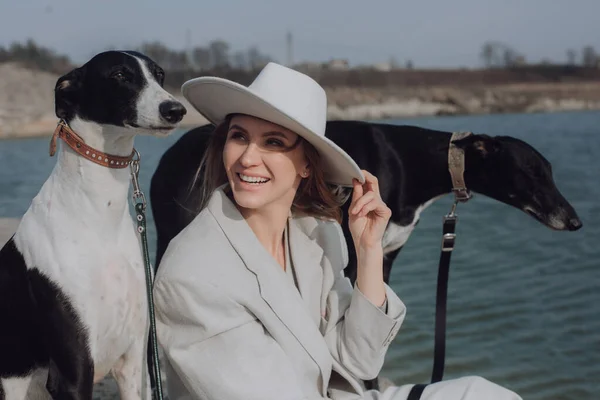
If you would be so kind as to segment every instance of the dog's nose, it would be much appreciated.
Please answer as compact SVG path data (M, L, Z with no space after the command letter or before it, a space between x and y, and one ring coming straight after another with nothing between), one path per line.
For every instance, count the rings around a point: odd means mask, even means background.
M161 116L165 120L170 123L175 123L180 122L187 111L185 107L181 103L174 101L163 101L159 106L159 112Z
M580 219L577 218L573 218L569 220L569 228L572 232L573 231L580 229L582 227L582 223Z

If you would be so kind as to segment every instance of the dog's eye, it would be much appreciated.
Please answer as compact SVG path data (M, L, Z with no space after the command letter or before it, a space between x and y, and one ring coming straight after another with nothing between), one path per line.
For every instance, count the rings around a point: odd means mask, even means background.
M158 80L162 82L163 81L165 76L164 74L165 73L161 71L157 71L156 74Z
M121 71L117 71L111 74L111 78L123 81L127 80L125 74Z

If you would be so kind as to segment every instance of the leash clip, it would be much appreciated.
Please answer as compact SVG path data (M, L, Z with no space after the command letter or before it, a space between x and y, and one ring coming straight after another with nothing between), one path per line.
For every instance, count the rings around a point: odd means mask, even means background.
M444 216L443 223L443 233L441 247L441 252L449 252L453 251L456 237L455 228L457 220L457 216L455 213L456 207L458 203L456 200L453 205L450 213Z
M453 251L456 237L456 234L452 233L447 233L443 235L442 242L441 251L444 252L449 252Z
M132 197L134 205L142 203L142 208L145 212L146 206L146 200L144 194L140 188L138 179L140 168L139 164L141 159L139 152L135 148L134 151L135 155L130 164L133 190Z
M452 188L455 198L451 208L450 213L444 216L443 224L444 226L444 233L442 239L441 252L449 252L453 251L456 237L455 231L455 227L457 220L456 210L459 203L465 203L473 197L471 191L465 188Z

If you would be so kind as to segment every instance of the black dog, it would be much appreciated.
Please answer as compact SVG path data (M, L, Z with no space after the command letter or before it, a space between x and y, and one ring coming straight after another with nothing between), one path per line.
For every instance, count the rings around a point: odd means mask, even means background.
M392 209L392 216L384 237L384 278L388 283L392 264L418 222L420 213L435 200L451 192L452 186L448 169L448 152L451 133L410 126L401 126L353 121L328 121L325 134L348 153L360 166L377 176L383 201ZM483 134L473 134L454 143L464 151L466 168L464 176L467 188L523 211L550 228L558 230L578 230L582 224L573 208L554 184L550 163L530 145L521 140L508 136L491 137ZM200 211L196 208L197 191L202 181L192 182L214 126L205 125L185 133L162 157L151 181L150 197L157 235L156 263L157 267L169 243ZM349 246L349 265L344 271L353 283L356 276L356 258L346 220L342 226ZM347 216L348 201L343 208Z
M410 126L402 126L354 121L328 121L325 134L348 153L362 169L366 169L378 178L382 198L392 211L392 216L384 237L384 281L388 283L392 264L417 224L421 212L436 200L452 191L451 177L448 168L448 155L451 133ZM465 168L464 178L467 188L523 211L550 228L558 230L578 230L582 224L573 208L554 185L550 163L530 145L521 140L508 136L491 137L483 134L474 134L454 142L464 152ZM198 213L197 202L201 180L194 181L198 166L214 129L214 125L205 125L185 133L162 157L151 181L150 195L157 236L155 264L157 268L171 239L190 223ZM354 283L356 276L356 255L345 218L342 226L349 248L349 262L344 274ZM365 382L367 389L377 388L377 380ZM348 214L349 200L343 207L344 215Z
M148 335L148 315L143 258L136 226L129 212L130 162L134 153L135 135L146 134L165 136L173 130L186 113L185 107L163 89L164 72L156 63L139 53L110 51L94 56L89 62L58 79L55 89L56 116L61 120L51 141L50 154L56 152L56 139L62 139L55 166L22 219L15 234L0 251L0 400L49 398L62 399L92 399L93 385L111 371L118 384L121 398L132 400L150 396L150 387L144 361Z

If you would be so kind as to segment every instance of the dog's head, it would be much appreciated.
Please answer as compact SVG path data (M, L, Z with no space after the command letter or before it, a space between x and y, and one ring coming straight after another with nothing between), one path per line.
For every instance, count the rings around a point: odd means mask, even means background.
M55 110L57 117L63 119L68 123L75 118L99 124L127 128L123 131L132 130L136 133L168 133L174 129L186 113L186 108L163 88L164 72L162 68L143 54L129 51L108 51L96 55L84 65L59 78L55 87Z
M493 137L478 134L469 136L461 140L455 142L457 146L465 150L467 160L465 174L466 181L477 182L477 187L471 187L474 191L478 192L504 203L520 209L551 229L576 231L582 227L582 223L571 204L567 201L556 186L553 177L551 164L540 152L524 141L508 136L497 136Z

